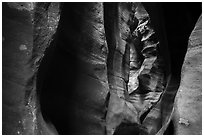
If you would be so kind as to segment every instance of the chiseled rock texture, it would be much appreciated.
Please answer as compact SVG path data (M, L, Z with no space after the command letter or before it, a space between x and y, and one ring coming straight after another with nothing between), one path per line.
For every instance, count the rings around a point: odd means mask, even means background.
M56 35L54 51L54 55L52 59L45 57L45 61L50 60L50 64L48 68L49 71L46 78L45 83L42 89L42 105L43 113L46 114L56 127L57 131L61 134L105 134L105 102L108 91L109 91L107 77L107 70L106 61L108 49L105 36L103 14L103 3L62 3L61 14L58 29Z
M41 113L38 108L37 104L36 85L36 76L40 62L44 54L44 51L49 44L51 40L53 34L56 27L56 23L51 23L48 21L53 21L52 19L48 19L48 17L54 17L49 15L50 13L55 14L54 16L55 20L59 15L58 14L59 11L55 11L51 10L52 6L57 6L56 3L40 3L36 4L31 2L15 2L13 3L3 3L3 24L3 33L2 56L3 60L2 73L3 78L2 87L3 94L2 92L3 99L2 103L3 107L2 120L2 124L3 134L54 134L53 130L49 130L42 119ZM47 27L52 26L52 31ZM37 35L34 34L37 32ZM36 12L40 11L40 13Z
M201 135L202 133L202 15L201 15L196 24L194 29L191 34L189 38L187 53L186 53L184 62L182 67L181 80L180 86L176 97L175 107L175 117L174 121L176 132L175 130L175 134L180 135Z
M167 78L164 76L163 63L163 58L158 51L160 44L151 25L149 15L141 3L62 3L60 19L54 41L47 50L39 69L39 88L40 105L44 119L48 122L52 122L59 134L117 134L116 128L121 124L126 124L133 123L133 127L140 134L156 134L161 128L161 123L157 121L162 117L155 114L160 114L160 108L150 111L157 103L161 95L165 88ZM130 70L139 77L132 82L133 75L129 74ZM140 118L145 112L144 121L141 121ZM139 86L136 84L139 80ZM131 87L128 91L128 86ZM132 62L130 64L130 57Z
M27 69L28 67L27 63L31 55L30 53L32 50L32 39L33 41L32 32L32 27L31 16L28 11L9 8L7 4L4 2L2 8L3 12L3 23L2 21L3 28L2 61L3 62L2 69L2 75L3 79L2 84L2 97L3 95L2 107L3 111L2 116L2 120L3 134L21 134L21 130L23 129L23 125L22 120L24 116L22 113L24 112L26 108L24 104L24 100L26 84L29 77L33 75L32 69Z
M3 3L3 117L3 134L64 134L68 135L73 134L83 135L90 134L102 135L109 134L163 134L167 128L173 115L174 105L174 101L177 90L175 80L169 76L168 64L169 62L167 50L162 50L167 48L166 40L161 40L164 36L160 36L163 29L159 32L161 22L157 20L156 16L158 11L151 14L148 13L142 3L138 2L130 3L103 3L97 2L87 3L35 3ZM200 42L198 38L194 39L193 32L188 45L193 45ZM190 126L192 121L185 121L185 116L181 121ZM193 46L191 52L197 51L199 46ZM182 109L178 111L180 115L184 114ZM177 103L180 108L184 107L181 103ZM150 15L154 15L152 21ZM199 22L198 25L195 29L199 29ZM196 34L200 31L194 31ZM199 73L193 69L195 73ZM195 54L196 57L200 54Z
M62 3L60 8L58 3L17 3L9 6L16 8L9 11L16 10L18 15L26 14L26 16L20 18L24 26L17 26L13 23L9 24L11 18L5 17L4 24L3 36L5 36L3 57L3 91L4 101L3 126L4 134L55 134L58 132L60 134L118 134L117 127L123 127L123 124L133 124L132 128L138 132L137 134L156 134L161 127L157 119L161 118L159 114L161 109L152 109L157 103L166 84L166 79L163 68L163 58L158 51L160 44L151 25L149 15L141 3ZM28 44L15 42L21 40L30 40ZM16 93L15 99L8 100L10 95ZM5 43L6 41L15 43L18 48L11 47L12 43ZM142 121L140 118L145 112L147 113ZM13 125L18 129L8 129ZM5 116L10 112L9 119ZM16 115L12 116L14 113L9 111L15 111ZM61 10L59 21L59 8ZM11 77L6 76L12 72ZM15 28L9 30L12 25ZM16 36L9 37L11 34ZM11 67L16 69L9 70ZM17 10L23 10L21 13ZM17 28L16 32L12 30ZM26 18L28 22L24 22ZM25 39L22 35L26 35Z
M15 19L11 19L14 13L9 14L4 11L4 26L3 34L4 38L3 59L3 94L4 98L3 103L3 126L4 134L55 134L56 132L52 125L53 124L59 134L114 134L115 130L120 124L124 122L136 124L135 128L140 132L144 130L144 134L155 134L160 127L147 124L142 125L140 119L141 115L150 109L159 99L161 94L164 90L165 82L162 59L157 50L159 42L155 35L154 29L151 27L149 15L144 8L141 3L62 3L59 8L59 3L8 3L3 5L10 12L16 12L19 17ZM17 19L21 19L21 23L14 23ZM10 47L14 45L7 42L13 42L16 48ZM18 129L9 129L13 125ZM10 117L6 117L7 113L11 113ZM16 98L8 100L10 96ZM14 113L9 111L15 111L16 115L12 116ZM147 115L147 119L153 117ZM152 132L153 127L157 128ZM20 90L12 90L15 88Z
M110 95L108 109L106 119L106 126L107 134L113 134L117 126L124 122L128 124L128 123L132 123L137 124L140 126L135 126L135 130L142 131L143 133L143 129L147 128L146 134L156 134L160 128L159 126L155 125L155 120L161 116L152 117L152 115L147 115L145 120L141 122L140 118L143 114L151 109L158 101L164 89L166 83L165 82L163 66L163 59L158 51L159 45L159 41L155 35L155 32L151 25L149 15L141 3L105 3L105 10L104 14L106 37L107 35L107 41L109 52L107 60L108 78L109 85L110 91ZM155 119L150 123L146 122L150 119ZM119 134L116 131L115 134Z

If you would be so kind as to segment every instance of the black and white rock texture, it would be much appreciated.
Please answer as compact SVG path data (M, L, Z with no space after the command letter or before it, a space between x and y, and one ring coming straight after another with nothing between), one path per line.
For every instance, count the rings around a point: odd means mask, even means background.
M179 135L202 135L202 15L201 15L198 20L189 38L188 45L187 53L186 53L184 62L182 67L181 80L179 89L176 98L175 107L176 105L175 112L175 120L176 134Z
M174 108L174 100L177 92L178 80L174 80L170 75L169 54L167 49L168 45L164 35L161 35L165 28L159 26L165 25L158 20L158 13L157 8L149 4L155 10L146 10L147 5L139 2L133 3L104 3L100 2L84 3L62 3L46 2L26 3L17 2L13 3L3 3L3 57L3 134L76 134L80 135L91 134L101 135L110 134L164 134L173 116ZM188 129L183 129L183 125L189 127L194 124L196 129L195 132L202 126L196 125L201 115L196 115L196 119L184 114L191 110L200 113L201 93L201 61L201 23L198 22L189 40L189 47L184 64L182 75L182 79L188 79L181 82L181 87L177 96L176 110L178 111L179 120L175 120L176 124L176 134L184 134ZM191 87L197 94L193 94L184 86L189 84L184 82L196 83ZM187 108L188 102L193 103L192 108ZM195 99L191 96L195 95Z
M40 62L44 54L44 51L51 40L54 33L53 31L49 30L49 26L53 27L53 30L56 26L56 23L50 23L48 17L49 17L48 13L51 12L56 15L52 18L56 18L60 15L57 15L59 11L49 10L51 6L58 6L53 3L50 6L49 3L37 3L37 4L30 2L24 3L18 2L20 3L3 3L3 35L2 33L4 39L2 44L3 46L2 59L3 57L2 63L3 91L2 96L3 94L3 108L2 119L3 134L53 134L52 131L47 129L43 120L42 119L41 112L38 112L36 88L36 76ZM40 11L40 9L44 11Z

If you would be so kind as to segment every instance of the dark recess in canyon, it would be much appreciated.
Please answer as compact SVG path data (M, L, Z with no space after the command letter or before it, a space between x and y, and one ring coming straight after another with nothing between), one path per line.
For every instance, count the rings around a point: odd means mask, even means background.
M96 5L92 3L72 3L61 3L60 9L60 19L56 33L52 36L53 40L45 51L37 73L36 85L36 90L38 99L37 101L40 113L42 113L43 118L47 124L54 125L58 134L64 135L81 134L106 134L105 127L102 123L105 121L107 105L105 103L111 95L107 92L101 92L106 90L108 83L103 82L109 78L104 78L104 74L110 67L115 54L111 53L116 49L111 45L115 45L114 34L118 32L114 25L117 17L110 20L110 17L117 15L117 5L114 3L104 3L102 8L100 4ZM164 69L166 77L171 74L171 79L169 83L173 90L178 90L181 76L181 70L187 49L189 37L198 19L202 12L202 3L196 2L179 2L173 3L165 2L145 3L144 1L143 5L150 16L152 25L160 42L158 49L164 59ZM103 9L104 27L105 34L99 38L99 42L104 37L106 37L107 45L101 43L100 52L94 49L95 41L99 43L93 35L91 35L93 26L86 25L93 22L101 23L100 17L96 17L95 13L100 12L101 8ZM121 123L113 134L122 135L147 134L143 128L134 123ZM163 135L173 135L175 134L173 121L171 121ZM10 16L10 10L5 4L3 7L3 14ZM101 62L96 65L92 61L92 53L96 53L95 61ZM142 122L150 111L150 110L140 116L140 121ZM84 61L81 57L87 57L89 61ZM94 12L86 10L91 8ZM107 63L103 60L107 57ZM98 93L94 93L98 90L102 91ZM123 68L126 64L122 64Z
M50 120L55 126L59 134L76 134L76 129L81 127L76 127L75 123L80 121L75 120L75 114L71 113L74 108L73 100L80 100L84 98L78 98L80 93L76 93L75 87L81 85L77 85L77 78L80 70L81 72L85 66L80 66L79 62L75 56L77 51L71 48L76 44L69 40L69 37L72 37L72 30L76 33L81 31L81 23L83 23L82 17L81 17L73 11L81 12L81 10L88 5L84 4L72 3L64 3L59 24L58 32L56 34L56 38L45 53L45 56L40 66L39 75L38 79L42 78L44 72L45 77L45 81L40 92L40 98L42 113L45 119L46 120ZM155 27L158 31L161 25L153 21L158 18L164 22L164 27L162 31L166 34L169 52L171 69L173 77L177 80L179 86L181 68L185 54L187 49L188 41L190 34L193 29L196 22L201 13L201 3L143 3L149 13ZM62 30L70 30L69 35L60 34ZM162 10L162 15L158 17L158 12L157 7L160 7L159 10ZM172 129L168 129L167 134L174 134ZM107 39L110 37L108 32L106 35ZM170 128L173 128L173 124L171 121ZM69 26L73 27L71 31L68 27ZM112 8L113 12L109 13L114 13L114 5ZM66 50L62 49L66 47ZM48 61L51 64L47 64ZM77 134L81 134L78 131Z
M171 72L173 76L179 78L180 76L181 68L187 48L188 44L188 39L202 11L202 7L201 3L193 3L189 2L185 3L180 2L174 3L170 2L158 3L145 3L145 2L143 3L146 8L146 9L152 18L153 24L155 27L158 33L162 34L163 33L159 31L161 27L162 26L166 27L161 31L165 31L166 38L162 38L167 40L170 57L171 65ZM161 26L159 26L161 22L162 23ZM161 15L162 16L157 16L157 15Z

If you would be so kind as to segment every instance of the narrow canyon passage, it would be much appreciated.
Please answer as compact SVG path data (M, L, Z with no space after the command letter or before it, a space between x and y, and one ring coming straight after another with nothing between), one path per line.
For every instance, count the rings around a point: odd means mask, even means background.
M52 3L37 3L36 8L40 11L33 15L36 19L33 31L35 34L32 53L32 57L36 57L40 56L35 65L34 71L31 78L35 83L29 85L32 91L22 95L22 101L34 102L35 117L28 120L27 125L36 128L22 130L22 134L57 134L70 135L74 134L83 135L89 134L93 135L116 134L132 135L137 134L178 134L178 120L174 121L174 109L175 97L180 86L181 70L188 46L188 41L190 36L201 13L201 3L73 3L60 3L59 7L55 5L51 10ZM60 13L57 29L53 31L36 29L41 26L45 27L49 20L43 20L47 16L41 13L46 13L53 14L52 9ZM14 62L6 56L13 56L9 49L3 47L3 67L6 61ZM9 25L14 26L12 23L8 24L8 19L12 20L6 12L9 8L3 12L3 26L8 29ZM10 31L3 30L3 34L6 40ZM2 127L8 132L4 134L9 134L10 125ZM4 102L12 95L7 94L8 97L3 96ZM3 115L7 115L7 110L3 109ZM19 111L21 117L26 118L23 113ZM10 119L3 119L5 125ZM3 95L5 94L6 87L3 87ZM37 123L31 123L34 118ZM3 74L9 73L4 69ZM29 64L33 64L27 58ZM2 79L6 79L5 74ZM40 44L41 48L37 48ZM22 102L19 106L23 106ZM3 108L7 108L6 104ZM22 126L26 126L23 122Z
M126 37L130 34L124 34L126 30L125 24L127 24L127 16L132 16L127 14L129 9L128 5L115 3L109 4L92 4L82 3L78 4L74 3L64 5L61 16L61 20L57 34L58 38L55 43L56 49L53 54L53 58L47 58L52 62L47 73L46 82L43 86L41 95L42 113L46 119L49 119L56 126L57 130L60 134L82 134L87 131L91 134L103 134L105 130L104 121L107 120L106 110L109 104L104 103L107 95L109 96L107 84L109 83L109 92L113 86L113 91L116 87L117 94L126 100L130 90L127 84L129 82L137 83L136 82L138 74L131 77L130 70L131 65L129 61L132 56L137 56L136 65L140 64L140 66L132 66L140 68L144 60L144 57L137 53L130 54L131 43L125 44L126 40L120 40L120 31L121 31L122 38ZM166 81L170 71L172 76L168 84L166 96L157 107L158 107L162 104L166 107L167 103L171 105L165 109L169 114L166 118L170 117L170 110L172 110L174 98L178 89L180 80L180 71L182 64L181 60L179 64L174 58L182 60L184 57L188 38L196 20L191 25L181 28L172 30L171 27L167 29L168 33L166 34L171 36L168 41L162 41L162 45L156 50L160 50L165 53L159 53L162 59L166 59L164 67L163 69ZM117 108L117 111L120 110L114 121L111 120L109 125L120 123L120 120L123 120L124 115L135 116L136 120L132 119L131 120L140 123L139 121L143 121L150 111L150 110L142 112L139 114L123 114L123 106L120 106L122 100L116 98L110 95L108 103L113 102L113 109ZM159 30L159 34L164 33L160 26L161 22L155 22L158 11L154 10L150 15L150 18L154 27ZM176 39L178 36L173 33L178 33L183 29L188 29L190 31L180 36L180 43L175 43L174 34ZM120 30L121 26L118 26L120 21L120 12L124 13L124 21L122 30ZM103 52L96 53L94 41L98 42ZM139 22L135 20L130 31L134 31ZM100 34L97 40L90 36L96 31L96 35ZM168 24L161 24L165 26L169 24L174 25L174 28L179 27L168 20ZM95 118L91 121L87 118L93 114ZM134 43L137 43L136 48L139 48L139 39ZM66 104L66 108L56 107L52 106L62 106ZM171 18L168 11L163 13ZM160 122L152 121L151 124L157 124ZM141 84L145 84L144 86L148 85L141 80ZM168 64L171 64L171 68L167 68ZM92 16L98 19L93 21ZM96 26L100 28L100 30L91 27L96 27ZM91 58L98 64L96 66L94 63ZM184 12L185 9L180 9L178 10ZM185 17L183 18L179 17L181 22ZM136 50L137 52L142 50L141 48ZM96 9L89 11L92 7ZM165 79L163 82L163 86L165 86ZM157 34L155 37L161 38ZM125 132L125 134L133 134L131 133ZM90 70L93 66L94 71ZM80 132L76 129L81 128ZM92 23L94 24L92 26L88 25ZM137 105L143 109L137 102ZM153 126L158 128L160 127L155 125ZM107 69L106 66L106 58L107 60ZM86 47L86 43L90 43ZM87 77L85 73L89 73ZM83 27L86 26L89 30ZM89 85L92 85L90 90ZM95 92L100 89L100 92ZM162 15L160 18L164 18ZM103 28L103 22L105 28ZM163 38L168 36L162 36ZM167 45L173 45L171 47ZM70 62L67 64L64 62ZM41 66L43 68L43 62ZM93 100L97 98L97 101ZM61 121L64 121L62 125ZM149 122L147 125L151 125ZM112 135L114 133L110 131ZM69 20L71 17L72 21ZM174 51L176 47L176 52ZM109 117L114 117L113 115Z

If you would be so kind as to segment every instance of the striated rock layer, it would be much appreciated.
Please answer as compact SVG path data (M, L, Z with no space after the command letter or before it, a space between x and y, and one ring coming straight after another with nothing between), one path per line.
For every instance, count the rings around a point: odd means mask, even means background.
M124 3L114 4L116 3L106 4L105 2L105 13L104 11L105 29L107 38L107 42L109 49L108 59L107 61L109 86L110 88L110 94L109 103L106 120L107 124L107 134L113 134L115 129L121 122L130 123L134 123L139 124L141 128L145 126L148 130L146 134L150 134L152 126L144 123L144 126L139 118L146 112L150 110L158 101L162 92L164 91L165 82L164 78L164 74L162 66L164 65L161 57L158 52L159 42L155 35L155 32L151 26L150 19L149 15L144 8L141 3ZM139 128L137 129L135 126L135 130L141 130ZM148 119L143 121L149 121Z
M40 104L43 116L46 121L51 121L55 126L59 134L114 134L116 128L122 123L134 123L139 125L134 129L143 131L146 127L145 134L156 134L160 127L154 125L157 121L155 118L151 124L145 122L152 118L152 115L148 115L142 124L140 118L144 113L149 111L158 101L164 89L166 82L164 75L162 57L158 51L159 46L159 41L156 37L150 22L150 17L144 8L141 3L62 3L60 20L55 39L52 46L48 49L40 67L39 73L44 73L44 79L41 84L40 95ZM139 72L137 75L138 79L132 80L132 76L130 70L134 73ZM39 74L39 80L42 80L43 76ZM131 52L137 48L137 53ZM140 86L134 85L138 81ZM160 120L160 114L156 117ZM130 87L136 88L128 88L128 82ZM132 63L129 62L131 57ZM156 129L152 129L154 126Z
M167 42L164 30L164 26L160 27L163 23L158 16L158 9L150 4L145 4L151 13L146 10L142 3L99 3L8 3L3 5L3 106L3 134L95 134L99 135L110 134L164 134L170 123L173 116L174 108L174 101L177 91L179 81L170 76L170 60L168 55ZM201 55L199 44L201 41L196 35L201 36L199 29L201 29L199 22L196 27L190 38L189 45L195 45L189 47L186 57L191 60L196 60L192 66L201 65L198 59ZM177 111L181 116L187 112L182 109L185 103L183 99L178 97L177 104ZM187 125L192 124L190 120L186 122L185 117L180 120ZM201 71L199 67L195 67L200 71L191 70L196 74ZM181 133L178 122L177 134ZM183 95L181 91L178 96Z
M54 3L36 3L33 12L29 13L30 19L29 18L31 44L30 49L24 45L20 45L19 50L31 51L29 56L24 56L28 58L19 60L27 62L19 68L28 71L28 74L22 74L24 87L21 91L24 95L20 96L22 111L18 113L22 115L19 119L22 128L15 131L11 134L39 134L53 134L47 130L53 129L51 123L54 125L59 134L114 134L116 128L122 123L135 123L139 129L135 128L135 130L144 130L144 134L155 134L160 127L155 127L154 133L151 124L144 124L151 115L148 115L142 124L140 118L144 113L149 111L158 101L165 86L162 58L159 54L158 49L159 42L150 23L150 17L144 8L141 3L63 3L61 6L61 16L54 40L50 45L51 37L55 32L57 23L59 18L56 11L57 7L49 11L54 6L58 6ZM8 94L11 90L7 92L4 87L4 94ZM3 74L8 74L5 69ZM45 51L48 45L51 46ZM9 54L9 57L15 57ZM52 17L56 18L56 22ZM12 62L7 59L8 62Z

